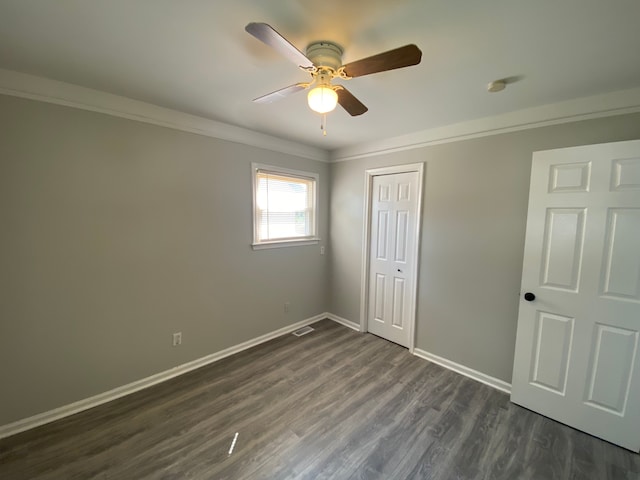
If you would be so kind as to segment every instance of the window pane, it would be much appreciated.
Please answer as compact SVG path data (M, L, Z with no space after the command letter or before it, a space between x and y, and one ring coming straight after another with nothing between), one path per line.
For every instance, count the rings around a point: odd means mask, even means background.
M257 240L262 241L290 238L298 238L315 236L314 228L313 207L315 179L293 176L258 170L256 177L256 218Z

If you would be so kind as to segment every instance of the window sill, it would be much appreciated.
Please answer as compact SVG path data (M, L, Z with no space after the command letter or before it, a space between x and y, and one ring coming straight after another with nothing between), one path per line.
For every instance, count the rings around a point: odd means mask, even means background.
M315 245L320 242L320 238L315 237L313 238L308 238L297 240L282 240L266 242L257 243L253 243L252 246L253 250L257 250L289 247L309 245Z

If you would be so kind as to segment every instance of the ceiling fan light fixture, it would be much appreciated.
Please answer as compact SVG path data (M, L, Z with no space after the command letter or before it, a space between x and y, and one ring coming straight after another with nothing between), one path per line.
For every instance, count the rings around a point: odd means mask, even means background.
M332 111L336 108L338 100L338 95L331 87L324 85L319 85L308 92L308 104L311 109L317 113L324 114Z
M262 22L251 22L244 27L248 33L266 45L273 48L300 68L312 76L311 82L294 84L254 99L258 103L268 103L306 89L312 88L308 94L308 105L312 110L321 114L325 120L325 114L335 109L338 103L352 117L361 115L368 111L367 107L345 88L341 85L331 85L331 81L335 78L346 80L357 77L416 65L421 62L422 53L416 45L410 44L342 65L343 48L329 40L315 41L308 45L305 55L271 26Z

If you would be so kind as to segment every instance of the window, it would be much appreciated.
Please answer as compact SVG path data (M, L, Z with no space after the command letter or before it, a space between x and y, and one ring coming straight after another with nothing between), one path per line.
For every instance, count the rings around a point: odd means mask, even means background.
M318 243L317 230L316 198L317 192L318 174L298 171L254 163L252 166L253 176L254 224L254 249Z

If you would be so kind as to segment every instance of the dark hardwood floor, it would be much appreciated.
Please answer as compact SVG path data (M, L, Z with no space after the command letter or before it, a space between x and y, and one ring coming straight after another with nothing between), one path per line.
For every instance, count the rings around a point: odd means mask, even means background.
M360 334L327 320L314 324L315 332L299 338L289 334L160 385L30 431L0 441L0 480L43 479L299 479L373 480L378 479L545 479L640 479L640 456L577 431L510 403L507 395L409 354L407 350L371 335ZM228 454L236 432L238 436L232 454Z

